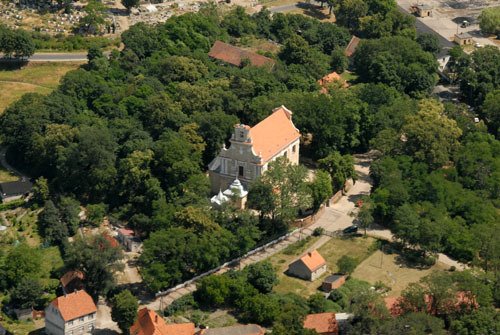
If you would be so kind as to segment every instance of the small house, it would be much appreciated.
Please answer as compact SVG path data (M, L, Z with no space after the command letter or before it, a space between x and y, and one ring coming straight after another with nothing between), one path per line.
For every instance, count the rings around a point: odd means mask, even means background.
M337 322L335 313L318 313L316 314L308 314L304 320L304 328L313 330L317 333L321 335L339 335L339 327Z
M83 272L79 271L67 271L60 279L61 286L64 293L65 294L69 294L75 292L73 291L82 290L84 287L83 283L84 277L84 276Z
M265 330L261 327L255 324L248 324L246 325L238 325L226 327L218 328L205 329L200 331L199 335L265 335Z
M341 274L334 274L327 276L324 280L322 284L321 289L326 292L329 292L340 287L344 284L346 280L346 276Z
M97 307L89 294L82 290L56 298L45 310L45 332L50 335L83 334L91 334L95 328Z
M462 33L458 34L455 34L454 37L454 42L461 46L465 45L469 45L473 44L473 37L468 33Z
M138 313L137 319L130 329L130 335L195 335L195 326L193 323L171 324L167 324L164 319L152 310L143 307Z
M142 243L139 237L136 236L134 231L130 229L128 229L122 228L124 229L119 229L118 232L117 238L121 244L125 247L127 251L134 252L140 252L142 249Z
M315 280L325 273L327 269L327 265L324 259L317 250L307 253L300 258L289 265L287 273L290 275L303 279L311 281Z
M31 191L33 184L28 180L24 178L17 181L10 182L0 183L0 199L3 203L15 200L20 199L24 196L27 196Z
M432 7L426 4L419 4L414 6L414 13L419 17L428 17L432 16Z

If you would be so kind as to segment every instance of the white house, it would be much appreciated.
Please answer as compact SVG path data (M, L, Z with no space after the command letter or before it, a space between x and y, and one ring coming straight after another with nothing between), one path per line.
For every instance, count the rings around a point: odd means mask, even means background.
M73 293L58 297L45 309L45 332L50 335L70 335L91 334L95 327L97 309L92 297L82 290Z
M307 253L297 260L290 264L287 273L290 275L303 279L311 281L315 280L325 273L327 269L327 265L324 259L317 250Z

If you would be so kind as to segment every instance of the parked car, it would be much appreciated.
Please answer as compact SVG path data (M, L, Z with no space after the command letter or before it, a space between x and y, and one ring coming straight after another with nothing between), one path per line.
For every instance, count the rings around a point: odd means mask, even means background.
M348 227L342 230L343 234L353 234L357 233L358 229L357 225L353 225Z
M466 20L464 20L461 25L461 28L465 28L470 26L470 22L469 22Z

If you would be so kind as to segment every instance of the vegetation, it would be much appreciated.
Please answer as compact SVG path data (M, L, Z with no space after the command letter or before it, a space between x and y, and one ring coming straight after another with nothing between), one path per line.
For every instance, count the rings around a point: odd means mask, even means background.
M135 298L129 290L125 290L115 295L112 299L112 309L111 314L113 321L117 322L118 325L124 334L129 334L131 325L132 326L137 318L138 302L137 298Z
M35 49L35 45L30 35L25 31L21 29L17 29L13 30L2 24L0 24L0 51L4 57L13 57L22 59L30 56L34 53Z
M500 35L500 7L494 7L490 8L487 8L482 11L479 17L479 23L482 33L494 35L492 34Z

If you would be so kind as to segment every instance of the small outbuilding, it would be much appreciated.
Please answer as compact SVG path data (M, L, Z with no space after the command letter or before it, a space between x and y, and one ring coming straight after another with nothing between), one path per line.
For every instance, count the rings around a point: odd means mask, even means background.
M344 52L346 56L350 58L355 52L360 42L360 40L358 37L354 36L353 36L352 37Z
M74 292L78 290L83 290L84 286L83 284L84 276L83 272L79 271L67 271L60 279L61 286L64 294L69 294Z
M469 33L463 32L465 33L455 34L454 37L454 42L461 46L464 45L470 45L474 43L473 38Z
M338 274L332 274L325 278L322 284L321 289L326 292L329 292L340 287L345 283L346 279L346 275Z
M20 199L24 196L27 196L31 191L33 186L31 182L24 178L17 181L10 182L0 183L0 198L1 202L7 202L15 200Z
M426 4L416 4L418 5L413 5L411 8L411 10L416 16L421 17L428 17L432 16L432 7Z
M287 274L303 279L311 281L315 280L325 273L327 269L327 265L325 259L321 256L317 250L307 253L300 258L289 265L288 269Z
M118 232L117 238L120 243L125 247L127 251L134 252L140 252L142 249L142 243L139 237L136 236L134 231L130 229L128 229L122 228L124 229L119 229Z

